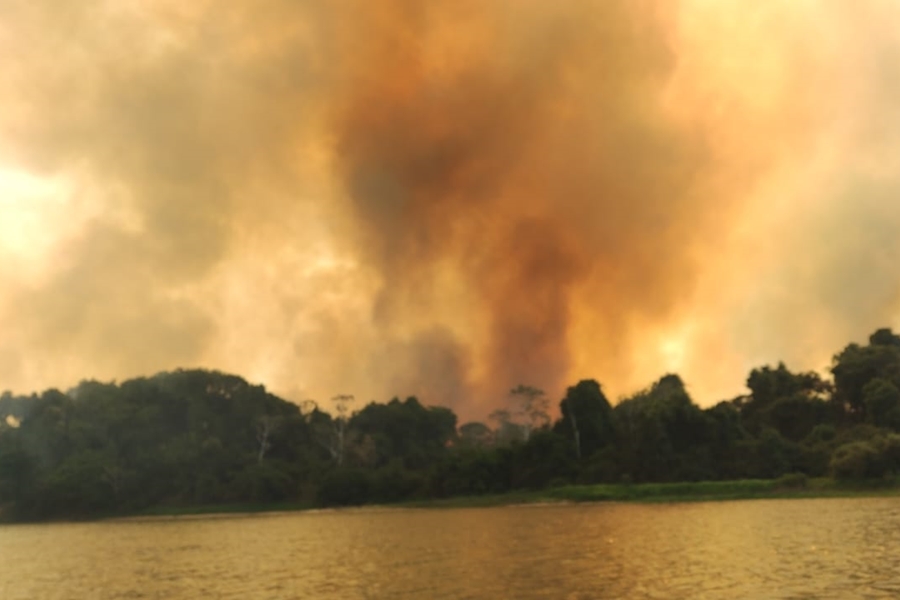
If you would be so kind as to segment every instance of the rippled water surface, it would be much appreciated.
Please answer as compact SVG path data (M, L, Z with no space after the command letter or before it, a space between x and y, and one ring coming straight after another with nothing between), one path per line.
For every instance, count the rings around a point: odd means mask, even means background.
M371 509L281 514L0 527L0 597L5 600L59 598L219 598L223 599L502 598L900 598L900 498L755 501L656 505L603 504L506 507L475 509Z

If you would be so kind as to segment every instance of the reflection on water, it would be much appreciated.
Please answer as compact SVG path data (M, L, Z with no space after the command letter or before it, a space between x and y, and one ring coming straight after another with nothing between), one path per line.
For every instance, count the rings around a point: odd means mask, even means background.
M238 599L495 598L900 598L900 499L886 498L758 501L659 505L596 504L441 510L371 509L232 517L161 519L121 522L0 527L0 597L5 600L57 598L233 598Z

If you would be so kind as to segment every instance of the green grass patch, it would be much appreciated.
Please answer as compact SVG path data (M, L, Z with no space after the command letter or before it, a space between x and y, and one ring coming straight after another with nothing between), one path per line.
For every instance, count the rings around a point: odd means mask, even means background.
M697 502L754 499L900 496L900 478L891 478L850 482L837 481L830 478L810 478L800 475L788 475L778 479L625 484L570 485L545 490L529 491L517 491L499 494L416 500L394 503L385 506L400 508L453 508L486 507L541 503L619 502L655 503L672 502ZM263 504L256 503L194 506L158 506L141 511L130 517L167 517L221 514L244 514L308 510L316 507L307 503L291 503Z
M273 504L255 503L240 503L236 504L225 504L190 506L157 506L149 508L128 516L135 517L149 517L180 516L222 514L240 514L307 510L313 507L309 504L299 503L277 503Z
M687 501L698 500L751 498L771 496L779 491L777 480L739 480L735 481L715 481L633 484L604 484L585 486L567 486L547 491L549 497L556 499L580 502L587 501Z
M775 480L748 480L623 484L572 485L537 491L525 491L494 495L459 497L403 503L398 506L447 508L454 507L480 507L549 502L692 502L776 498L863 497L900 495L900 479L873 480L852 483L838 482L829 478L809 478L802 476L789 475Z
M593 501L670 502L675 502L769 498L792 498L900 495L900 480L879 480L850 483L838 482L829 478L812 478L791 475L773 480L748 480L634 484L575 486L566 486L544 492L549 498L576 502Z

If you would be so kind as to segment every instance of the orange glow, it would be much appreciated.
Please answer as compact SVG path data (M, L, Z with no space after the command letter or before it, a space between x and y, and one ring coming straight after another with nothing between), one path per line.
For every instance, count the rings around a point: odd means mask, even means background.
M204 366L237 372L295 400L347 392L368 400L417 393L427 402L452 404L464 417L482 418L509 387L523 382L544 387L554 396L581 377L598 378L613 397L631 393L668 371L679 371L701 405L739 394L749 368L782 359L796 369L822 369L845 341L900 322L899 154L900 36L896 3L868 0L848 8L806 0L752 4L719 0L564 2L521 1L514 15L503 1L301 3L275 0L253 10L207 2L107 2L88 8L40 0L0 6L0 331L0 387L23 391L74 384L81 378L117 379L182 366Z

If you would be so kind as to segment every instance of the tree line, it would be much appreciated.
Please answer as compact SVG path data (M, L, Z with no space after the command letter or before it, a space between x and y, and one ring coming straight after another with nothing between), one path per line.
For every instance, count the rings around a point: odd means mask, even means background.
M754 369L747 378L747 394L704 409L693 403L679 375L667 374L646 389L612 405L598 382L585 379L566 389L556 418L550 417L550 402L542 390L522 383L510 391L508 406L492 413L489 423L459 423L451 408L425 405L414 397L358 407L352 395L335 396L331 413L312 402L290 403L239 377L212 371L182 370L116 383L85 381L65 393L55 389L28 396L0 395L0 518L29 520L137 513L154 507L283 502L327 506L498 493L571 484L653 482L775 478L790 474L855 479L881 478L900 472L900 336L881 328L864 345L850 344L833 358L830 380L814 372L792 372L783 364Z

